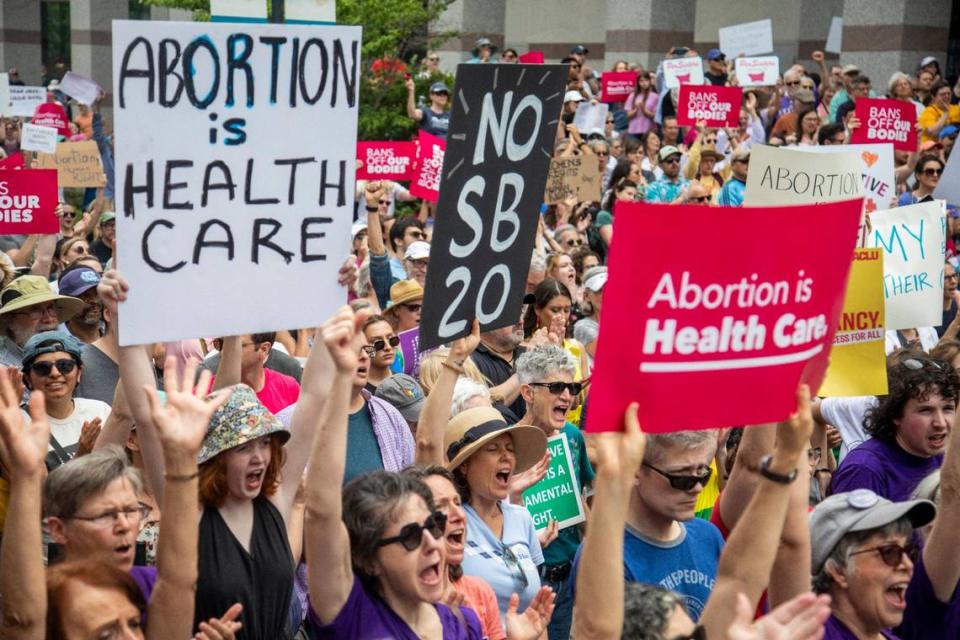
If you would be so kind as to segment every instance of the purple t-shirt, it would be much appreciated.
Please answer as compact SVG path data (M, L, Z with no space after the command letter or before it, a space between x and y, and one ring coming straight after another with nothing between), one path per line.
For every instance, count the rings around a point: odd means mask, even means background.
M953 640L960 636L960 598L956 589L949 604L941 602L934 593L933 586L927 573L921 555L915 564L914 572L906 593L907 608L901 626L895 630L903 640Z
M873 491L878 495L894 502L909 500L917 485L930 473L940 468L943 458L942 454L928 458L919 457L908 453L896 444L887 443L876 438L871 438L855 448L844 458L833 478L831 486L831 493L847 492L855 489L866 488Z
M311 606L308 615L308 623L311 632L310 637L316 640L346 638L357 640L419 640L419 636L398 616L389 607L383 600L366 592L356 575L353 586L346 602L332 623L324 626ZM467 607L459 607L464 619L463 624L449 608L437 603L436 608L441 620L443 631L443 640L482 640L483 636L482 626L476 613Z
M149 603L157 578L157 567L133 566L130 571L131 576L137 584L141 591L145 602Z
M823 636L823 640L857 640L857 636L852 632L842 623L835 616L831 615L827 620L825 624L825 631ZM889 630L881 630L882 636L888 640L901 640Z

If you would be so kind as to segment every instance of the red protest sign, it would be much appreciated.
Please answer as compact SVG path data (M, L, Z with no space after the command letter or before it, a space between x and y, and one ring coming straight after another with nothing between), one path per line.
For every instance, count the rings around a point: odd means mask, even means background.
M0 174L0 234L54 234L59 232L60 224L55 212L58 201L57 180L57 171L46 169L7 171Z
M24 159L22 153L19 151L0 160L0 170L13 169L22 169L24 165Z
M626 405L637 400L644 431L664 432L779 421L795 409L795 390L799 381L808 383L814 396L823 378L844 297L861 213L862 199L846 201L789 207L714 208L618 203L603 304L604 309L591 385L587 431L620 431ZM689 238L689 220L696 219L716 231L716 241L695 251L677 251ZM643 268L638 268L637 247L643 247Z
M420 130L419 135L419 146L416 165L416 176L409 189L410 193L415 196L435 203L438 201L441 176L441 172L446 144L446 140Z
M631 70L626 72L604 72L601 77L601 101L607 103L624 102L636 86L637 74Z
M414 176L414 166L417 154L417 144L413 142L394 142L390 141L374 142L357 142L357 157L359 164L356 173L356 179L381 180L411 180Z
M545 64L545 54L541 51L530 51L519 56L518 59L519 63L534 64Z
M742 89L738 87L703 85L692 85L682 84L679 89L677 112L677 122L682 126L694 126L700 121L704 121L708 127L736 127L738 124L740 109L742 102Z
M69 124L65 110L61 105L54 103L44 103L37 106L31 121L32 124L56 128L59 135L66 137L70 136Z
M851 144L891 142L896 150L915 152L917 148L917 136L916 127L917 117L915 105L911 102L889 99L857 98L855 105L855 115L860 122L860 126L854 130L851 136Z

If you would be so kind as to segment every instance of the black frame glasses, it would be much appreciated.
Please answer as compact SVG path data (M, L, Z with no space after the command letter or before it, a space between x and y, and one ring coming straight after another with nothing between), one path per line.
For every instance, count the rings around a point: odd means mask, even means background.
M565 389L573 396L576 396L580 394L584 385L582 382L557 382L532 382L528 384L532 387L540 387L545 388L553 395L558 396L562 394Z
M696 487L697 484L702 484L703 488L706 486L713 472L712 468L707 467L703 475L681 475L668 473L648 463L642 462L643 466L649 468L667 479L670 485L674 489L684 491L689 491Z
M382 539L377 542L377 546L381 547L396 543L401 544L406 551L414 551L420 547L424 531L429 531L435 540L441 540L444 533L448 517L440 511L434 511L420 524L415 522L404 525L397 536Z
M90 523L92 525L99 528L105 528L113 525L118 519L121 513L129 520L136 520L136 522L142 522L148 517L152 510L151 507L143 503L139 503L136 508L115 509L103 512L94 516L81 516L77 515L61 517L64 520L78 520Z
M902 546L895 543L889 543L868 548L849 553L850 556L876 552L880 555L883 562L892 569L897 567L901 564L904 553L914 563L918 557L919 548L916 544L909 542Z
M35 374L42 377L49 377L55 367L61 375L66 376L75 370L77 366L77 362L69 358L63 358L52 362L48 361L39 362L35 362L30 365L30 371Z
M388 344L393 348L397 347L400 343L400 338L396 336L392 336L387 339L379 338L373 341L372 345L371 345L375 352L378 352L384 350Z

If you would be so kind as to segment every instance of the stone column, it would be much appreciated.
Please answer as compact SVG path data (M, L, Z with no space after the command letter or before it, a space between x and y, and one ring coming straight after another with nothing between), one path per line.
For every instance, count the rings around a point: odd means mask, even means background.
M651 71L671 47L678 46L694 47L694 28L697 5L696 0L606 0L606 49L604 53L604 69L610 69L617 59L624 59L632 63L639 63Z
M506 0L484 0L480 2L473 0L457 0L451 4L440 18L431 28L432 33L441 33L445 31L455 31L459 35L444 42L437 50L441 58L441 67L444 71L454 73L456 65L473 57L470 52L478 38L487 36L501 51L504 46Z
M41 5L35 0L3 0L0 4L0 71L5 72L11 68L17 68L21 79L28 85L35 86L40 85L42 60L41 39Z

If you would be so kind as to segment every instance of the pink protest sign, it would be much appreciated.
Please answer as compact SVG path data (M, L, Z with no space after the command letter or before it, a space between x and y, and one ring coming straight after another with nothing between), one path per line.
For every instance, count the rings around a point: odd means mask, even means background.
M742 101L742 89L738 87L717 86L709 85L681 85L679 89L677 113L677 122L682 126L694 126L700 121L704 121L708 127L737 127Z
M632 71L625 72L604 72L601 77L602 92L601 97L602 102L610 103L621 102L625 101L636 85L637 73Z
M66 137L70 136L70 131L66 111L61 105L47 102L39 105L35 111L31 123L35 125L39 125L56 128L59 135Z
M604 310L592 379L586 430L594 432L622 430L624 410L630 402L639 401L640 422L646 432L664 432L780 421L795 409L795 388L800 381L809 384L814 396L822 381L843 302L863 203L857 200L787 207L712 208L619 203L604 295ZM689 239L689 221L693 216L716 232L716 241L694 252L676 250ZM644 253L643 268L637 268L637 250Z
M855 115L860 122L860 126L852 132L851 143L878 143L891 142L896 150L911 152L917 151L917 138L916 125L917 119L916 108L912 102L890 99L860 98L856 100Z
M13 169L22 169L24 165L24 158L21 152L17 152L2 159L0 159L0 170Z
M414 168L417 152L417 146L415 142L395 142L391 141L373 142L357 142L357 157L359 164L356 174L357 179L380 180L411 180L414 176Z
M417 157L415 178L411 185L409 190L412 195L435 203L438 201L442 167L446 144L445 140L420 130L419 135L419 149Z
M57 234L60 230L60 224L55 212L58 202L57 171L48 169L5 171L0 175L0 234Z
M533 64L545 64L545 54L541 51L529 51L529 52L519 55L518 60L520 63Z

